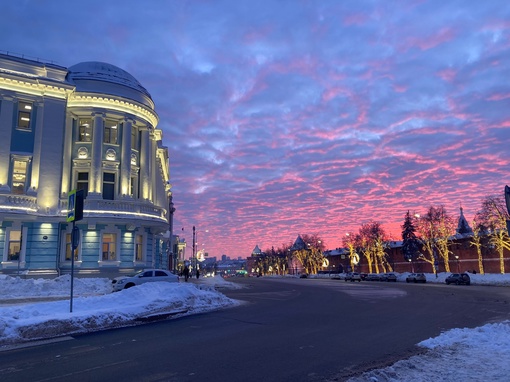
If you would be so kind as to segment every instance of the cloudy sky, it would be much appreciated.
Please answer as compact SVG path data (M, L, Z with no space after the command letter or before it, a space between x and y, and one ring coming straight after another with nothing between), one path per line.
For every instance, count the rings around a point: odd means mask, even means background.
M460 204L470 222L484 196L501 192L510 181L510 2L506 0L477 1L433 0L352 1L258 0L90 1L54 0L50 1L20 0L3 3L0 18L0 50L38 58L68 67L83 61L105 61L130 72L152 95L169 152L172 189L176 208L175 229L191 244L193 224L197 230L199 246L214 256L248 257L257 243L263 249L294 241L298 234L320 234L329 249L341 246L342 237L369 220L379 221L397 240L406 210L422 213L430 206L442 205L457 218Z

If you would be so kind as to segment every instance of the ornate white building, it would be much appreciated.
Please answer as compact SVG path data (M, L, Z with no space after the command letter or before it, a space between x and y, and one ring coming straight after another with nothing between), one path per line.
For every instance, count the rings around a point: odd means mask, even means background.
M76 223L81 232L81 240L75 255L75 272L107 276L145 267L168 268L167 240L162 235L169 230L169 201L171 195L169 179L168 150L162 144L162 131L157 129L158 119L150 94L136 79L124 70L109 64L97 62L85 62L67 68L8 55L0 55L0 273L57 274L69 272L71 263L71 224L66 223L68 192L74 189L84 190L84 219Z

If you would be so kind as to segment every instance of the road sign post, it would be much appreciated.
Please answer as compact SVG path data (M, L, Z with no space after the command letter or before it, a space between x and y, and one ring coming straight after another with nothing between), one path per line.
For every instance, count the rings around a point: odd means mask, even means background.
M80 241L80 232L78 227L76 227L75 222L83 219L84 194L82 190L71 190L68 195L68 208L66 222L72 222L72 242L71 249L72 247L71 260L71 280L70 303L70 312L72 313L73 309L74 275L74 257Z

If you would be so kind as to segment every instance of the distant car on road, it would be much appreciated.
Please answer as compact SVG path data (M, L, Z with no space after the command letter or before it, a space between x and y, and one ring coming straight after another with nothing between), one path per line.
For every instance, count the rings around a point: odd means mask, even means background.
M112 287L113 291L119 291L125 289L148 282L155 282L159 281L172 282L179 282L179 277L176 275L166 270L158 269L145 269L133 275L129 276L121 276L117 277L112 280Z
M365 279L367 281L379 281L380 279L380 278L379 274L371 273L367 275Z
M411 273L406 277L406 281L407 283L412 282L416 283L420 282L422 283L426 283L426 276L422 273Z
M386 274L382 274L380 278L380 281L396 282L397 280L397 276L393 273L384 273Z
M461 285L459 284L470 285L470 278L468 274L464 273L460 274L458 273L454 273L450 275L444 280L447 285L452 284Z
M348 281L354 282L355 281L361 282L361 276L359 273L355 272L351 273L347 273L345 277L345 281L347 282Z

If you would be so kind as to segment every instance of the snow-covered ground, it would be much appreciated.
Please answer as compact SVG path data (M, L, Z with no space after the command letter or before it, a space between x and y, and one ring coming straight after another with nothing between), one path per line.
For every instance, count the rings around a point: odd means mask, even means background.
M155 316L176 316L209 311L234 306L241 303L228 298L216 289L239 288L239 284L228 282L219 277L200 279L199 281L174 283L160 282L148 283L112 294L111 280L106 278L74 278L73 287L73 304L71 313L70 293L71 277L67 275L51 279L25 279L0 275L0 346L20 342L99 330L106 328L134 325Z
M70 276L62 276L55 279L25 279L0 275L0 350L10 344L33 340L136 324L157 315L177 316L231 307L241 303L225 296L220 292L222 288L240 288L239 284L227 281L219 277L205 278L186 283L150 283L111 294L110 279L96 278L74 278L73 313L70 312ZM357 377L351 378L349 382L444 381L458 380L477 381L510 381L510 320L499 323L492 323L474 329L460 328L447 331L437 337L422 341L417 345L428 350L423 354L399 361L384 369L373 370ZM510 274L502 275L493 274L489 275L470 274L472 284L510 287ZM427 283L444 283L447 274L432 275L427 274ZM406 273L398 274L398 281L405 281Z

